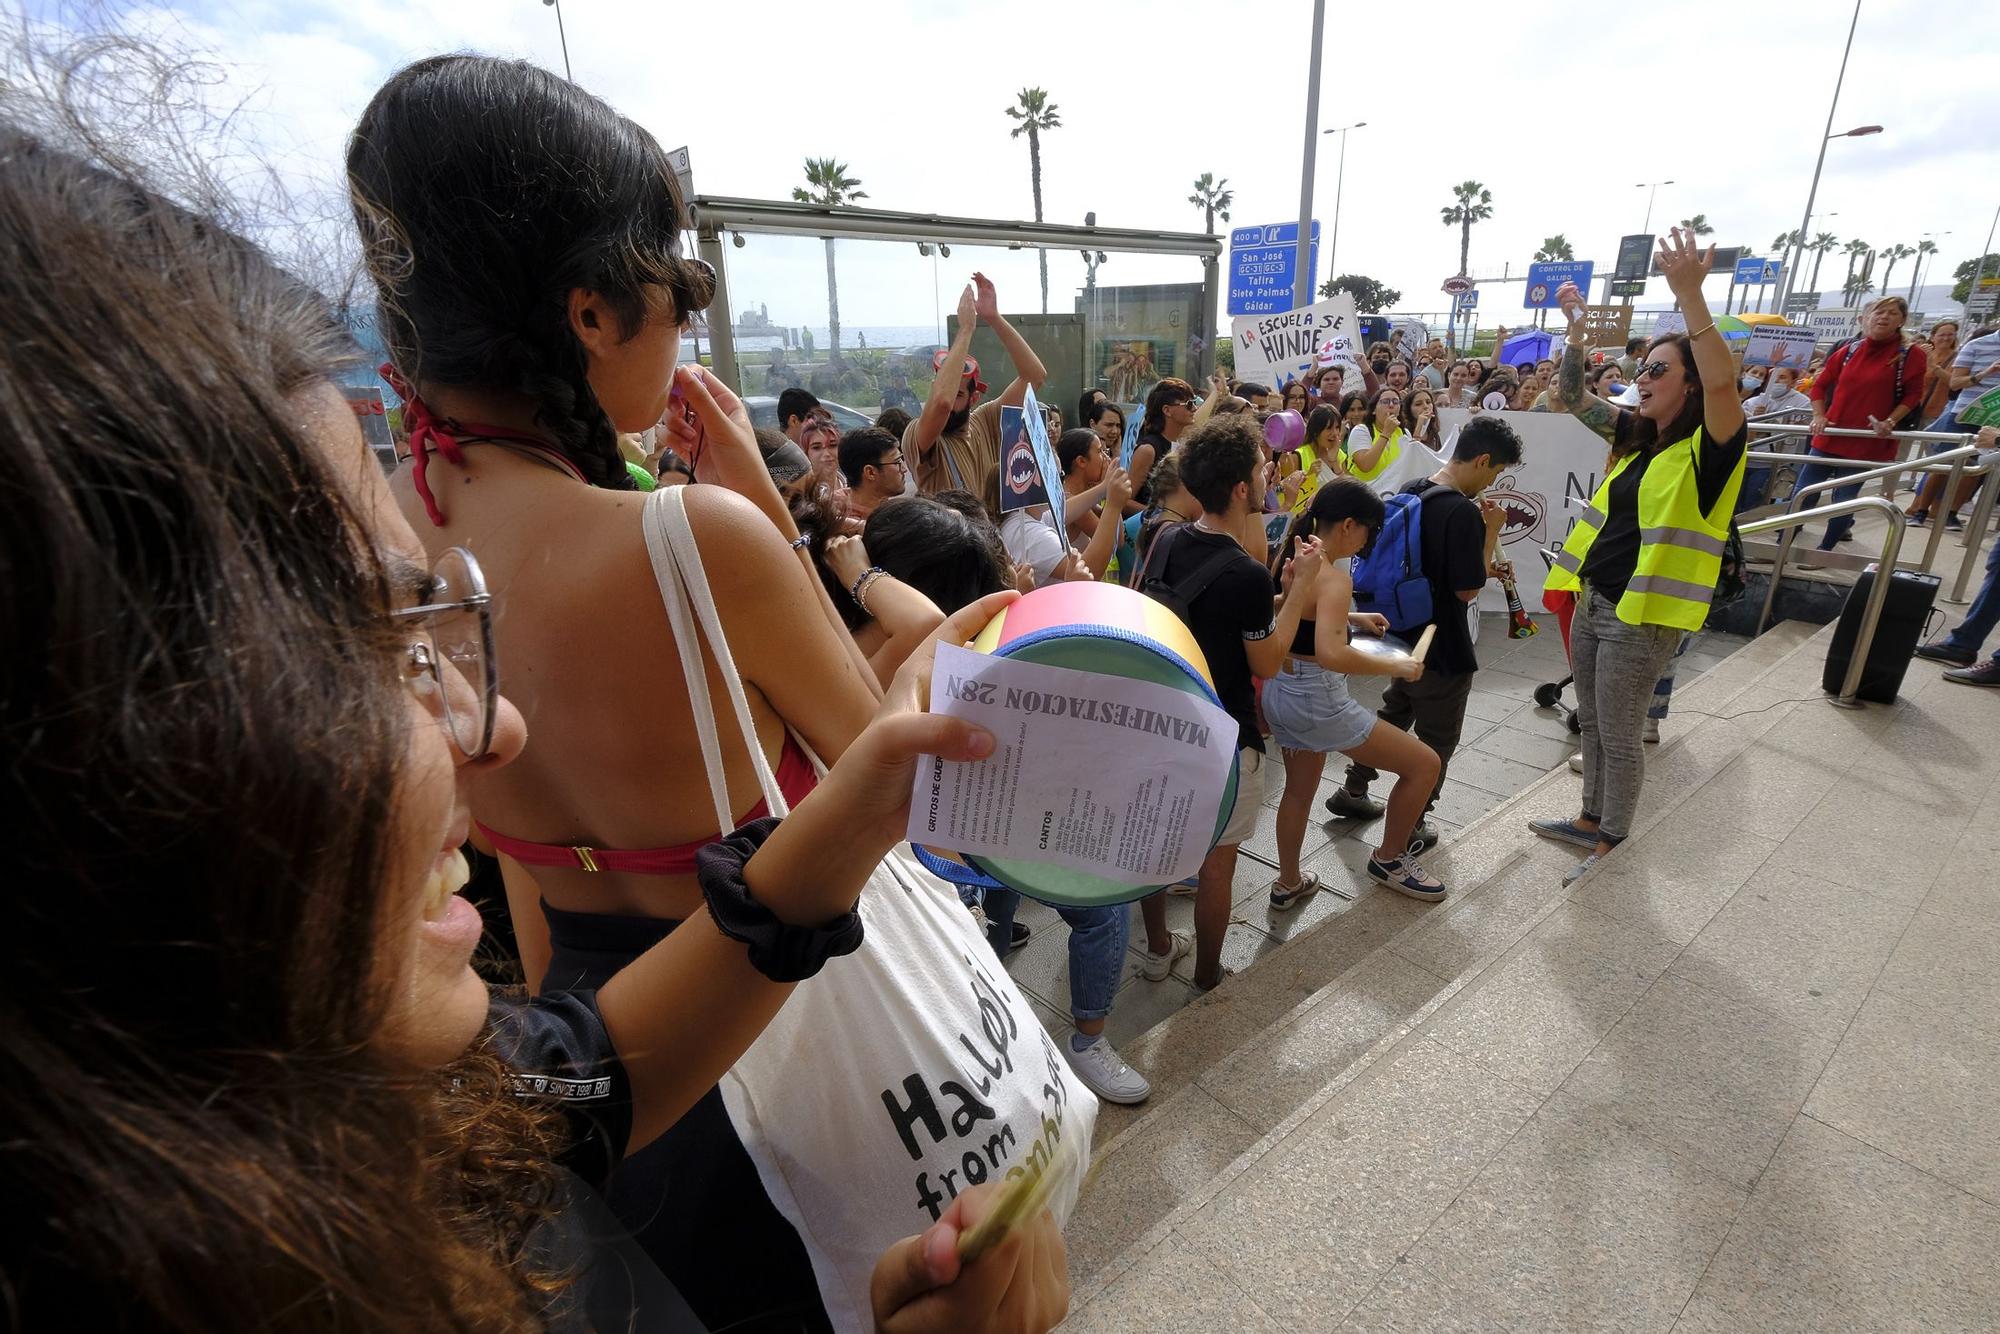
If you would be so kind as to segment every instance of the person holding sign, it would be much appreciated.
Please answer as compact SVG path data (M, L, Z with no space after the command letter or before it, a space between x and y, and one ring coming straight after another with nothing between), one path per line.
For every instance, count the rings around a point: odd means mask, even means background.
M1629 835L1644 777L1642 736L1648 704L1684 633L1702 628L1718 580L1733 507L1743 479L1747 424L1735 387L1734 362L1708 308L1702 287L1714 250L1697 250L1692 233L1678 227L1660 241L1659 262L1690 330L1656 337L1644 349L1636 380L1640 402L1636 412L1614 406L1584 391L1583 299L1573 284L1564 284L1557 296L1570 322L1561 372L1561 396L1573 414L1626 454L1608 475L1572 529L1545 587L1580 594L1572 625L1571 656L1582 731L1583 797L1581 813L1571 819L1531 821L1535 833L1588 848L1588 855L1563 878L1566 885L1585 875Z
M1270 908L1288 911L1322 888L1317 875L1301 871L1299 861L1305 829L1329 753L1342 752L1357 763L1395 774L1381 840L1366 864L1369 877L1410 897L1433 902L1446 896L1445 886L1421 867L1411 846L1413 833L1439 778L1440 758L1426 743L1376 716L1348 692L1349 675L1387 675L1400 682L1415 682L1425 674L1422 658L1401 652L1369 653L1349 642L1350 626L1380 637L1390 628L1385 616L1351 611L1354 590L1344 562L1369 545L1381 530L1386 506L1367 484L1352 478L1335 478L1319 488L1304 513L1294 520L1285 543L1287 551L1316 540L1324 567L1312 591L1289 593L1288 598L1309 598L1279 673L1267 682L1261 698L1265 718L1283 750L1286 780L1275 827L1280 870L1269 891Z

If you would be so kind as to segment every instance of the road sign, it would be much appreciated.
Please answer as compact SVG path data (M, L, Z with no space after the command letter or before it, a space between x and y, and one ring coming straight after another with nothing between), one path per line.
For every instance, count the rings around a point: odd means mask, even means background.
M1854 334L1858 326L1859 308L1847 307L1831 309L1817 309L1804 313L1803 326L1812 331L1819 342L1842 340Z
M1525 308L1557 308L1559 304L1555 295L1564 282L1573 282L1583 292L1588 293L1594 267L1594 261L1548 261L1529 264L1524 303Z
M1647 284L1646 278L1641 277L1633 279L1614 279L1610 284L1609 296L1617 297L1635 297L1643 295Z
M1764 277L1765 261L1761 258L1753 256L1739 259L1733 269L1733 281L1740 285L1759 285L1766 281Z
M1455 276L1447 278L1443 283L1441 291L1456 296L1472 289L1473 285L1469 278L1462 276Z
M1783 261L1776 259L1765 259L1764 264L1763 275L1761 281L1763 285L1772 285L1781 282L1783 270Z
M1476 309L1478 305L1478 289L1474 287L1468 287L1456 295L1457 306L1462 310L1469 310Z
M1793 292L1785 298L1783 314L1788 315L1801 314L1815 310L1820 306L1820 294L1816 292Z
M1278 314L1312 303L1320 227L1316 219L1312 224L1308 272L1304 291L1300 291L1297 279L1298 222L1237 228L1230 233L1231 257L1226 312L1232 316Z
M1621 346L1629 336L1633 310L1629 305L1613 304L1609 305L1586 305L1583 312L1581 334L1588 346Z
M683 220L685 225L692 226L692 209L694 194L689 148L684 146L667 153L669 165L680 190L683 209Z
M1641 279L1647 276L1649 263L1655 240L1654 234L1649 233L1627 235L1621 238L1614 276L1620 279Z
M1970 294L1965 304L1966 314L1974 316L1984 316L1993 312L2000 304L2000 288L1983 288Z

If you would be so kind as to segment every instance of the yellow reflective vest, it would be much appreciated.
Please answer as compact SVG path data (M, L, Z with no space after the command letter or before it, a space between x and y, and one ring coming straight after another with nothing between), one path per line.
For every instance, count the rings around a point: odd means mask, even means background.
M1699 426L1688 439L1665 446L1652 460L1639 484L1638 511L1641 543L1633 574L1617 604L1617 616L1628 624L1669 626L1689 631L1699 630L1705 621L1721 571L1729 524L1744 476L1745 460L1741 455L1715 506L1705 513L1700 509L1696 466L1704 434ZM1547 589L1581 591L1580 573L1593 542L1606 521L1612 485L1636 455L1626 455L1600 485L1583 516L1575 523L1545 582Z
M1365 472L1353 467L1351 453L1349 457L1351 475L1362 481L1371 483L1386 472L1397 460L1400 454L1400 443L1405 433L1399 428L1392 433L1388 445L1384 448L1373 467ZM1379 433L1370 425L1371 445L1379 438Z
M1301 469L1299 489L1290 507L1290 512L1295 516L1303 514L1321 484L1319 459L1316 449L1309 443L1302 443L1296 451Z

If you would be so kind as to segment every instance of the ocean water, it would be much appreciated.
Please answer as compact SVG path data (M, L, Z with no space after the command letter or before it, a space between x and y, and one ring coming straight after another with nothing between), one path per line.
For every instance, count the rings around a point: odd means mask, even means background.
M938 326L843 326L841 344L846 349L858 349L864 336L867 348L896 350L911 347L927 346L948 341ZM778 336L738 336L736 343L737 352L768 351L784 345ZM829 330L824 325L804 326L810 329L816 353L830 347ZM797 356L801 350L798 338L799 326L793 326L793 342L789 354Z

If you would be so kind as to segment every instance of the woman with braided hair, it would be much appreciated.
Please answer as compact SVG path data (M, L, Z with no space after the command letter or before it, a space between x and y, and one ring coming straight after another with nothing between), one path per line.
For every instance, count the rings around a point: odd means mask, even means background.
M528 63L462 55L427 58L394 74L365 108L347 149L350 193L411 427L412 457L391 488L428 547L476 546L490 580L501 683L537 739L516 764L469 780L476 841L498 853L529 988L541 994L596 988L703 908L696 859L740 824L799 801L875 715L878 690L809 563L737 396L703 368L678 365L681 330L712 295L712 274L678 254L683 207L665 153L650 134L577 86ZM889 1228L904 1236L970 1181L957 1150L885 1112L879 1089L941 1080L950 1036L980 1030L981 1006L1027 1017L1011 1036L1039 1028L1004 973L973 972L984 943L953 892L895 853L875 868L859 903L867 930L858 952L800 990L797 1004L665 1135L618 1167L606 1199L710 1328L852 1329L868 1321L862 1251ZM1088 1145L1095 1104L1088 1090L1023 1047L982 1096L990 1124L1032 1145L1047 1119ZM661 424L698 483L641 496L630 490L615 436ZM848 590L865 614L883 571L866 569Z

